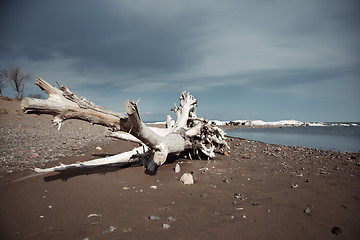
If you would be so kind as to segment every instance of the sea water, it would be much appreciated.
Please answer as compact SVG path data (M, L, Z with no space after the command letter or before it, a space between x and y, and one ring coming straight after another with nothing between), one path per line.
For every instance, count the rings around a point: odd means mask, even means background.
M298 146L307 147L325 150L356 152L360 151L360 125L350 126L344 126L338 125L336 126L313 126L293 127L271 128L246 128L226 130L226 135L230 136L243 138L251 140L255 140L267 143L292 146Z

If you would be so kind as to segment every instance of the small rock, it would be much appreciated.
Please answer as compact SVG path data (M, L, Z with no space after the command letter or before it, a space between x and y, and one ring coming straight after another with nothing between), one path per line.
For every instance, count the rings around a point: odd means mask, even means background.
M103 234L107 234L114 231L116 228L117 227L111 226L110 225L109 229L107 229L102 232Z
M260 203L255 203L257 202L251 204L254 206L261 206Z
M90 214L89 213L88 218L97 217L101 219L102 216L99 214Z
M209 169L207 167L203 167L198 170L201 171L201 174L208 174Z
M310 214L311 212L312 211L308 208L307 207L304 211L306 214Z
M102 148L99 146L98 145L95 149L99 151L102 151Z
M171 222L175 222L177 220L171 216L170 215L167 219L167 221Z
M175 173L179 173L180 171L180 165L177 163L175 167Z
M150 215L152 216L147 217L151 220L159 220L160 218L156 216Z
M234 197L241 200L245 200L246 199L242 196L244 195L240 193L236 193L235 192Z
M184 173L180 179L180 181L182 181L185 185L189 185L194 184L194 179L192 174L188 173Z
M336 235L338 235L343 231L338 227L334 226L331 230L331 234L332 233Z
M170 227L170 225L165 223L162 225L163 229L169 229Z
M151 189L157 189L157 186L153 185L154 186L150 186Z
M223 182L225 183L229 183L229 180L228 179L224 179Z
M132 232L132 229L130 228L125 228L124 227L123 232L128 233L128 232Z
M298 184L290 184L291 188L297 188L298 186Z
M35 153L33 153L30 158L38 158L39 156L39 154Z

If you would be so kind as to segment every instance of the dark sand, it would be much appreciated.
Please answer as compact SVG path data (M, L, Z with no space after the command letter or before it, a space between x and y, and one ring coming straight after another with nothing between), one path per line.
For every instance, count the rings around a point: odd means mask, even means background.
M106 167L60 173L35 174L28 170L2 174L0 181L0 239L170 239L343 239L357 239L360 235L360 168L359 163L360 153L343 153L296 147L279 146L236 138L228 140L231 147L228 155L217 154L213 160L190 160L182 158L175 158L167 164L161 166L155 176L145 175L143 166L134 166L121 169ZM47 167L60 163L73 163L107 155L111 155L133 148L134 144L121 141L112 141L101 144L84 146L82 154L64 157L56 161L47 163ZM0 114L0 121L22 121L25 117L28 121L49 121L49 118L36 118L32 116L11 117L13 109L9 109L9 114ZM186 172L192 172L197 180L194 185L186 186L177 180ZM181 173L175 173L174 169L176 162L181 165ZM3 101L0 108L11 108ZM94 150L94 146L102 146L102 151ZM170 228L164 229L163 224L168 224ZM1 152L6 147L2 145ZM336 232L334 227L341 230Z

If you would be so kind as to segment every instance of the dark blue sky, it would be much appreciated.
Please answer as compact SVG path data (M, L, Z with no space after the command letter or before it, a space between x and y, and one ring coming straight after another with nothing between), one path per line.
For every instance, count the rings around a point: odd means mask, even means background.
M164 120L183 90L190 91L198 101L198 115L211 119L231 120L242 119L259 119L269 121L288 119L304 121L360 121L360 3L355 0L328 0L280 1L248 0L221 1L119 0L106 1L80 0L59 1L43 0L3 0L0 4L0 63L2 67L19 66L26 72L33 72L35 77L41 77L52 83L66 84L74 93L119 112L123 112L123 104L126 99L135 100L140 98L139 107L144 120ZM25 88L26 93L38 93L37 87L30 81ZM9 88L4 92L13 95Z

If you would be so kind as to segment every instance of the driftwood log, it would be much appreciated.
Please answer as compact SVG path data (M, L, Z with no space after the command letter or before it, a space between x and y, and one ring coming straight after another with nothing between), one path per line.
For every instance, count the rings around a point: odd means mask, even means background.
M162 165L166 161L169 154L185 154L191 158L214 157L216 148L221 152L228 147L223 130L206 120L196 116L197 100L187 92L183 92L180 97L180 105L170 109L176 113L176 122L168 114L166 122L166 128L162 128L150 127L141 121L137 105L134 101L126 101L124 105L127 116L97 105L83 98L79 98L63 85L59 89L48 83L39 77L34 83L49 95L48 99L44 99L24 98L21 103L24 113L49 114L54 116L53 122L60 130L62 122L68 119L78 119L107 127L110 132L108 135L114 137L125 140L136 142L142 145L142 146L131 151L110 157L68 165L61 165L53 168L41 169L36 168L35 171L40 172L61 171L73 168L93 167L101 165L120 165L136 161L142 161L149 172L155 172L158 166Z

